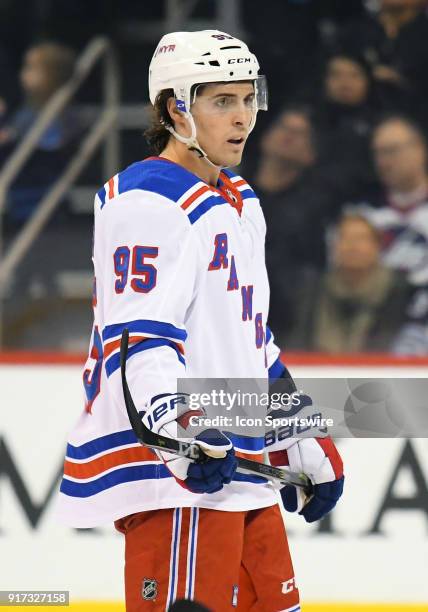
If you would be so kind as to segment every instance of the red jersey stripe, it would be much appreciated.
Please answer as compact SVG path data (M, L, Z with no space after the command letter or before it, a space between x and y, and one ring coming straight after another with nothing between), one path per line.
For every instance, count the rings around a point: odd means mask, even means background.
M181 206L182 209L185 210L201 195L206 192L208 192L212 190L207 186L202 186L187 199Z
M122 340L118 339L113 341L106 344L104 350L104 358L108 358L114 351L120 348L121 341ZM131 336L129 339L129 346L138 343L138 342L151 339L150 337L144 336ZM177 342L174 342L175 346L176 346L180 353L184 355L184 349L183 345Z
M111 452L101 457L92 460L86 463L74 463L66 459L64 463L64 475L84 479L96 476L109 469L123 465L136 462L157 460L156 456L150 449L140 446Z
M114 177L113 177L108 180L109 191L109 199L112 199L114 196Z

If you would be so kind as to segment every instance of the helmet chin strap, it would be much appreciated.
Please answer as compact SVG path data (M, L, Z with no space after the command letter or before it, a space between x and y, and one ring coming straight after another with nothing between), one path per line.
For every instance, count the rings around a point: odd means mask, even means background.
M193 150L203 159L211 166L218 169L226 166L220 166L216 164L211 161L206 153L199 144L197 138L197 132L196 127L193 116L190 112L185 112L184 116L188 121L190 125L191 129L191 134L189 137L185 137L177 133L175 129L172 126L165 124L165 128L180 142L186 145L189 150Z

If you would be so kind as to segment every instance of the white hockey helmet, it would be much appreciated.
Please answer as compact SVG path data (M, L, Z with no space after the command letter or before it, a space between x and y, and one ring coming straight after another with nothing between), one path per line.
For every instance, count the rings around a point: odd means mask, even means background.
M266 80L258 74L259 64L255 55L250 52L247 45L240 40L226 33L214 29L194 32L177 32L168 34L162 37L154 53L149 70L149 92L151 103L155 104L156 96L164 89L173 89L177 100L181 102L181 109L184 113L190 109L192 87L197 84L219 82L230 82L242 80L253 80L258 86L258 110L267 110L267 95L265 87L260 84Z
M199 151L202 156L208 159L197 142L195 125L190 110L195 85L206 83L244 81L253 81L255 90L254 111L249 131L253 130L258 110L267 110L267 90L265 77L258 74L259 64L255 55L251 53L244 42L226 33L216 30L206 30L194 32L175 32L163 36L156 49L149 68L149 93L151 104L155 103L157 95L164 89L173 89L177 107L188 118L192 131L191 137L186 138L177 134L171 126L165 126L178 140Z

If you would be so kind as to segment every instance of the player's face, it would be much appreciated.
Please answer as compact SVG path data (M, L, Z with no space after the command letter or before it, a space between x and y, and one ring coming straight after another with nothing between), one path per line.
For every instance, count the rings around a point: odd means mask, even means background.
M234 166L240 163L251 123L255 112L254 87L251 82L204 85L197 95L191 110L196 125L198 142L213 163L220 166Z

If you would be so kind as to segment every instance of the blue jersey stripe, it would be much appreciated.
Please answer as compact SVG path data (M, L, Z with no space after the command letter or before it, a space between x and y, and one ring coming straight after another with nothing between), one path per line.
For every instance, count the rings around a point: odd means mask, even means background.
M192 225L202 216L215 206L219 205L228 204L223 198L216 196L211 196L202 202L193 210L188 214L188 218Z
M243 199L250 198L256 198L257 200L257 197L255 193L252 189L249 188L241 191L240 192L241 196Z
M102 452L109 450L125 445L139 443L132 429L120 431L97 438L79 446L74 446L70 444L67 444L66 456L71 459L75 459L80 460L87 459Z
M130 333L150 333L162 337L173 338L180 341L185 341L187 337L187 333L184 329L180 329L169 323L151 320L136 320L127 322L109 325L105 327L102 333L103 341L120 336L125 328L128 328Z
M69 496L83 498L89 497L120 484L141 480L145 480L172 477L166 466L157 464L150 464L146 465L131 466L117 469L93 481L80 483L71 481L64 477L61 484L60 491Z
M106 200L106 191L104 187L102 187L97 193L98 196L101 202L101 207L102 209L104 205Z
M270 326L266 326L266 344L267 342L268 344L272 337L272 333L269 327Z
M174 349L180 362L185 366L185 360L183 356L174 342L163 338L151 338L137 343L129 348L127 357L128 359L135 354L143 351L162 346L168 346ZM120 369L120 352L118 351L112 355L106 360L105 365L106 372L109 378L116 370Z

